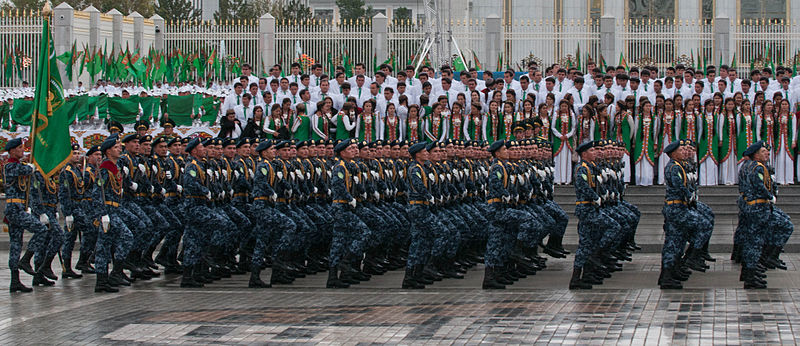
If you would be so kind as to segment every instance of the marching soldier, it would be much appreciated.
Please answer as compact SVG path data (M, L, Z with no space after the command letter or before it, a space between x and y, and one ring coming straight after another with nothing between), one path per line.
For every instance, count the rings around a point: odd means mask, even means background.
M37 276L42 274L34 274L30 264L30 260L20 260L24 229L34 234L27 245L31 255L41 247L45 245L48 230L46 224L48 220L33 215L29 206L30 192L32 177L36 167L32 164L22 161L25 153L22 138L15 138L8 141L4 149L9 153L9 158L3 169L4 176L6 200L5 219L8 229L10 239L9 262L9 267L11 274L10 292L31 292L32 289L23 285L19 277L19 269L23 269L29 274Z
M63 264L62 273L62 278L80 278L83 276L72 271L72 263L71 259L74 245L79 233L84 237L88 237L88 234L95 230L92 224L93 219L84 214L82 203L85 197L86 188L82 175L82 170L78 165L82 152L81 147L77 144L72 144L72 152L69 161L61 173L59 179L60 184L59 193L59 198L62 212L65 214L65 225L66 233L65 242L61 250Z

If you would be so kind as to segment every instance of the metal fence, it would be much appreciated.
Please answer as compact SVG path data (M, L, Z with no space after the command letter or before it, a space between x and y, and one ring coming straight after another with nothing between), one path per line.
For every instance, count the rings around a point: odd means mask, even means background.
M332 22L328 20L292 21L278 21L269 31L259 25L259 21L237 21L217 22L171 22L163 24L162 35L164 52L168 54L177 51L187 54L216 51L218 55L238 58L241 63L250 63L258 75L271 67L261 65L261 61L274 61L286 68L301 57L302 64L321 63L325 72L330 73L330 65L343 65L346 55L352 63L364 63L369 74L384 61L377 55L376 34L373 30L373 20ZM502 55L503 65L516 69L525 66L525 62L533 60L544 66L556 63L577 65L580 54L580 68L590 60L601 63L601 35L599 21L520 20L502 24L500 31L503 42L495 56L488 56L486 19L455 21L451 23L452 33L468 64L476 65L473 56L477 57L484 67L494 69L498 60ZM620 51L630 66L653 65L661 70L680 61L686 63L694 59L694 67L705 58L707 64L717 64L721 55L715 42L714 22L618 20L613 33L616 56L602 56L608 65L618 65ZM793 22L746 21L730 24L730 57L735 56L739 71L746 74L752 60L754 67L766 66L770 60L776 65L792 66L797 51L800 47L800 24ZM11 78L6 78L9 71L0 68L0 86L20 86L23 80L33 82L41 32L41 17L36 13L0 12L0 67L4 67L10 52L12 62L23 61L27 64L19 78L16 67L10 70ZM397 67L402 68L418 56L425 34L422 21L399 20L388 22L385 33L388 56L393 56ZM264 50L265 33L274 33L274 50ZM98 33L105 38L114 37L110 24ZM228 66L225 78L231 79L235 76ZM274 57L263 57L264 51L274 52Z
M9 86L21 86L23 81L33 83L35 75L35 67L39 54L42 29L42 18L37 12L22 12L17 10L9 12L4 11L0 12L0 59L0 85ZM21 79L17 64L21 64ZM6 69L6 64L12 64L11 69Z

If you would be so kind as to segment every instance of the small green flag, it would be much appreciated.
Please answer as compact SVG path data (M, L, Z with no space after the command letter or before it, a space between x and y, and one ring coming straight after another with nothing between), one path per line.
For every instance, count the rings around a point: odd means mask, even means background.
M460 55L457 55L453 60L453 65L454 69L458 72L463 71L467 69Z
M136 122L139 111L139 97L135 95L128 98L116 97L112 97L108 98L108 115L111 120L118 121L123 124L131 124Z
M346 49L343 58L343 65L345 72L346 77L349 78L353 76L353 67L349 54L347 50Z

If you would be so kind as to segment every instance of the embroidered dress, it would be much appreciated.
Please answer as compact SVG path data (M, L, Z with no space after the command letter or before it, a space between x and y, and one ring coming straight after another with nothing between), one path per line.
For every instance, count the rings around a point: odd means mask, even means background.
M736 114L720 114L718 118L719 133L721 137L721 147L718 154L719 174L719 183L727 185L731 185L735 184L738 177L738 166L736 156L736 140L737 136L736 129Z
M718 181L718 161L717 163L719 144L719 137L717 130L716 122L717 118L714 113L708 113L699 117L698 128L698 161L700 165L699 175L700 185L706 186L717 185Z

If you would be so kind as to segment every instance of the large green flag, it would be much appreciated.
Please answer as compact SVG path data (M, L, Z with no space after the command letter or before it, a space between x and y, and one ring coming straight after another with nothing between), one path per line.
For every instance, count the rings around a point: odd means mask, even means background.
M194 95L176 96L178 95L169 95L167 99L167 113L169 114L169 118L176 122L176 125L181 126L188 126L192 124L192 120L191 117L194 104Z
M70 50L66 51L62 54L56 58L64 64L65 64L65 70L68 80L72 80L72 78L74 67L74 63L79 55L76 50L76 45L74 41Z
M18 125L29 126L31 125L31 119L33 112L34 104L32 100L18 99L14 99L14 106L11 111L11 120Z
M463 60L462 60L460 55L457 55L453 60L453 68L458 72L466 70L467 68L465 65Z
M71 143L69 126L72 121L69 114L74 114L69 108L74 108L74 102L72 107L65 107L62 84L55 55L55 51L49 23L51 11L47 3L42 13L44 15L37 75L37 81L35 87L33 122L31 129L31 136L34 140L31 144L31 161L44 177L48 178L59 173L61 168L67 163L71 155Z
M130 96L129 98L113 97L108 98L108 114L110 119L118 121L123 124L131 124L135 122L137 117L139 114L139 96Z

